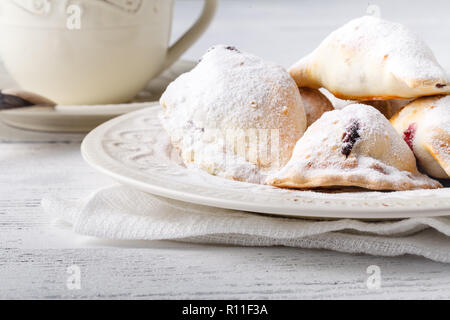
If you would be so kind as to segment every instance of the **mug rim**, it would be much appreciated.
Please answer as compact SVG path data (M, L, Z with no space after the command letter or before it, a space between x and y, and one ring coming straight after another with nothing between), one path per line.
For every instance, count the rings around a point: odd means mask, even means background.
M103 6L110 8L113 8L122 12L130 14L137 14L145 5L145 3L149 3L150 0L126 0L129 1L134 1L139 2L135 9L126 9L126 7L122 6L114 0L77 0L78 2L83 3L88 3L92 4L92 1L96 1L96 5ZM50 13L45 11L39 12L39 8L33 11L32 7L34 2L27 2L23 3L18 0L1 0L7 2L8 1L14 5L14 6L34 15L43 15ZM62 4L61 3L67 7L68 5L77 3L71 3L66 0L64 4L61 0L54 1L56 0L41 0L41 5L45 5L47 3L51 6L52 1L58 5ZM169 2L174 0L164 0ZM152 0L154 1L159 1L157 0Z
M137 0L141 3L136 13L121 9L117 6L107 1L114 1L112 0L79 0L77 2L80 6L82 16L88 17L81 29L75 30L116 29L131 28L142 27L148 25L162 24L165 19L172 21L173 17L173 0ZM67 22L70 15L67 11L68 6L72 4L69 0L43 0L46 1L54 1L55 5L49 12L40 14L34 13L23 7L14 0L0 0L0 25L26 28L41 29L45 30L54 29L68 29ZM101 12L99 19L96 15Z

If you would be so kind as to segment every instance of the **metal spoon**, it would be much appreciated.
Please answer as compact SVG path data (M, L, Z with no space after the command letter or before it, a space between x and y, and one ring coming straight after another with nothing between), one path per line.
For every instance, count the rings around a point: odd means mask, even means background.
M0 110L7 110L19 108L29 107L38 105L41 106L56 106L56 103L44 97L37 94L21 90L15 89L5 89L0 91Z

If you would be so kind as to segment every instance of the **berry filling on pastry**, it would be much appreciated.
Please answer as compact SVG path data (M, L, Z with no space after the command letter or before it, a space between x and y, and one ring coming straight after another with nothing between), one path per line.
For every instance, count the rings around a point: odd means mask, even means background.
M399 134L403 134L403 138L413 151L421 168L424 172L432 177L444 179L450 179L450 95L442 96L424 97L413 101L400 110L390 121Z
M341 150L342 154L343 154L348 158L357 140L360 139L359 128L360 130L360 123L356 120L352 120L351 124L350 125L346 127L346 131L344 132L342 140L343 144Z
M408 145L413 152L414 150L413 144L417 129L417 124L415 123L411 123L408 127L403 133L403 137L405 141Z
M234 46L226 46L225 49L227 50L234 51L240 53L240 51Z
M402 137L395 130L386 118L377 110L370 106L359 104L353 104L342 109L324 113L321 118L312 124L298 141L291 159L287 165L275 174L269 176L266 183L277 187L302 189L309 188L340 187L356 187L374 190L406 190L442 187L439 182L435 181L419 172L416 165L416 158Z

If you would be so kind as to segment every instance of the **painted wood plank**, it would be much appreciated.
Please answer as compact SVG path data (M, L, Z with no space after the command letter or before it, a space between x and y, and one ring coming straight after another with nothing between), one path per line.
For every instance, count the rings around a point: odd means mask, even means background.
M89 299L102 298L187 299L342 299L348 298L369 299L395 298L399 299L450 298L450 269L446 266L414 257L388 258L353 256L329 252L283 248L237 248L187 245L163 242L153 242L150 248L142 249L129 248L46 250L8 250L0 258L0 275L2 282L0 297L33 298L78 298ZM380 289L368 290L366 269L370 265L380 266L382 279ZM72 291L67 288L67 268L75 264L80 268L81 290Z

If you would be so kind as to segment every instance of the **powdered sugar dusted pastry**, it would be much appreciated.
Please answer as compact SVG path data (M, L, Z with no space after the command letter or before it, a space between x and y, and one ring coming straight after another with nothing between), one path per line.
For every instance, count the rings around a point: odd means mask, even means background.
M305 110L307 119L307 126L309 126L322 116L322 114L328 111L334 110L333 106L326 96L316 89L306 88L308 87L299 88Z
M406 99L438 94L450 94L450 80L448 75L438 63L431 49L413 33L401 24L389 22L372 16L366 16L351 21L328 36L315 51L291 67L290 72L299 87L325 88L341 99L354 100Z
M390 120L395 129L400 133L411 148L416 156L422 170L433 177L447 179L450 177L450 96L437 96L418 99L410 103Z
M362 101L358 103L370 105L375 108L379 111L388 119L389 119L394 115L401 109L410 102L413 101L410 99L395 99L391 100L382 100Z
M190 72L182 75L170 84L160 101L165 110L161 118L164 127L171 137L172 144L181 150L182 158L187 165L203 169L212 174L242 181L261 182L267 172L280 169L290 158L296 142L303 134L306 128L306 117L298 89L290 75L281 67L250 54L242 52L235 48L220 45L212 48L204 55L200 63Z
M344 100L337 98L331 93L325 89L319 89L329 100L332 104L335 109L341 109L349 105L357 103L369 105L375 108L379 111L388 119L389 119L394 115L402 108L412 101L414 99L402 99L382 100L360 101L359 102L351 100Z
M379 111L372 107L360 104L354 104L339 110L327 112L321 118L308 128L303 137L298 141L291 160L280 172L268 178L267 183L278 187L295 188L309 188L339 186L346 186L359 187L375 190L405 190L423 188L435 188L442 187L439 183L418 172L416 165L416 159L406 143Z

